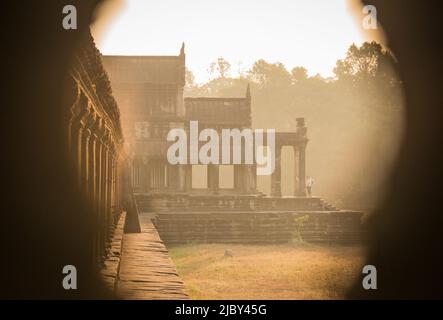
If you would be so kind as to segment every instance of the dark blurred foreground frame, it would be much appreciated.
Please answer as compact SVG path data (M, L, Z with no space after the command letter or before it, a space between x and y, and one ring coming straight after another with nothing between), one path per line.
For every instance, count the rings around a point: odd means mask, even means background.
M76 188L75 178L64 150L65 144L62 125L63 109L63 85L66 81L71 59L78 45L87 34L97 0L78 1L13 1L3 2L2 32L7 36L3 41L3 88L1 116L2 211L0 241L0 298L114 298L102 286L97 271L87 258L93 233L89 207ZM443 252L441 248L443 241L443 221L440 205L443 161L442 157L441 58L438 35L440 14L437 1L386 1L376 0L369 3L377 6L379 19L386 32L390 46L398 59L401 75L405 85L407 108L407 125L406 134L397 165L390 178L390 192L370 222L371 231L370 250L367 262L376 266L378 271L378 290L363 291L359 279L350 293L349 298L443 298ZM64 290L62 286L62 267L68 263L77 266L79 277L79 290ZM62 7L68 4L76 5L78 13L78 31L62 29Z
M365 0L365 4L372 4L376 6L379 19L386 33L389 45L398 60L401 78L404 82L406 98L406 131L402 147L395 168L391 174L386 198L370 221L370 248L367 263L377 266L378 290L362 291L361 281L357 281L350 295L351 298L443 298L443 231L443 214L440 202L443 196L441 184L443 180L442 123L442 55L441 44L440 1L399 1Z
M2 12L2 30L7 34L2 46L5 54L3 58L5 89L2 107L2 185L4 189L2 196L1 247L2 257L0 271L0 297L7 298L111 298L100 282L98 271L91 262L91 247L95 228L92 208L79 191L72 164L66 152L66 131L64 118L69 106L63 92L68 79L73 56L80 45L89 36L89 25L92 21L94 9L99 0L83 1L8 1ZM78 273L78 290L64 290L62 268L67 264L76 266ZM62 27L63 7L69 4L77 7L78 30L66 30Z

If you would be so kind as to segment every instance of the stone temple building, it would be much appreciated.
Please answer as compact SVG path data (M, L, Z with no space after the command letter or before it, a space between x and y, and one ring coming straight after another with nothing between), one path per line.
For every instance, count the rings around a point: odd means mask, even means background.
M231 170L233 186L222 190L219 186L220 173L218 164L210 164L204 167L207 182L205 188L193 188L192 177L193 165L172 165L167 162L166 153L170 144L165 137L171 128L183 128L189 132L189 121L198 121L199 129L212 128L219 132L223 129L240 129L251 128L251 94L248 86L243 97L217 98L197 97L199 98L183 97L185 82L185 55L183 45L178 56L103 56L103 62L112 84L113 93L120 107L125 138L133 163L132 181L135 193L157 193L161 192L180 193L232 194L243 195L259 194L257 189L255 164L245 164L233 165ZM305 196L305 149L307 141L304 119L299 118L296 132L276 133L276 160L275 169L271 179L271 193L275 196L281 196L280 182L281 178L281 147L286 146L293 146L296 157L295 166L296 196Z
M177 243L191 241L218 242L283 242L292 240L295 231L307 241L318 242L353 242L358 232L361 214L356 212L339 210L317 197L306 197L305 182L305 152L308 139L304 118L298 118L294 132L276 132L275 137L275 169L271 176L271 194L267 196L257 190L256 164L234 164L222 172L222 165L210 163L204 166L192 164L170 164L167 160L167 151L172 142L167 142L167 134L171 129L184 128L189 140L190 121L198 121L199 131L211 127L219 132L223 129L244 129L252 127L251 110L253 103L249 86L242 97L217 98L211 97L184 97L186 62L184 43L177 56L102 56L103 65L109 76L113 94L119 106L126 153L131 167L132 188L138 213L150 216L165 243ZM294 197L281 197L281 151L284 146L294 147ZM197 186L194 180L197 169L203 169L203 183ZM229 174L233 183L228 187L220 182ZM303 226L296 221L303 216Z

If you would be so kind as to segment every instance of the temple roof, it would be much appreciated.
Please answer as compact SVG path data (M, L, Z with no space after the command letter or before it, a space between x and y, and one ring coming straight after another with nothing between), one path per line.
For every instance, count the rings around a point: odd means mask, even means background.
M183 53L177 56L129 56L105 55L102 57L104 66L107 71L112 83L132 83L155 84L180 84L184 85L185 77L185 56Z
M203 97L194 98L188 97L183 100L185 101L186 117L190 120L197 120L209 124L229 124L245 126L251 126L251 110L250 99L249 97L239 98L225 98Z

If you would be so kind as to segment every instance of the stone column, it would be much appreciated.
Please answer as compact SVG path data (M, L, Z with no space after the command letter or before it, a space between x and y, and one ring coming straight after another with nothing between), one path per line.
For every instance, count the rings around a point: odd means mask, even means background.
M143 188L143 192L148 192L150 188L150 172L149 159L146 164L143 165L143 183L144 181Z
M96 197L96 137L94 133L92 133L91 136L89 146L89 176L88 193L90 196L94 210L95 212L96 210L96 201L95 203Z
M299 173L299 188L298 186L300 196L306 196L306 178L305 157L305 153L306 145L307 144L303 143L299 146L298 150L299 149L298 155L299 155L298 159L299 165L298 169Z
M294 154L294 196L298 196L300 195L299 182L299 176L300 178L299 169L299 151L297 147L298 146L293 146Z
M137 173L138 189L142 192L146 192L147 190L148 181L147 166L147 161L144 157L137 161Z
M117 202L116 183L116 176L117 170L116 172L117 165L117 161L116 157L115 152L113 152L112 159L112 181L111 185L112 189L111 191L112 193L112 198L113 210L112 214L111 219L114 219L117 209Z
M177 183L178 191L180 192L184 192L186 189L186 175L187 165L179 164L181 165L177 165L177 179L178 179Z
M101 144L100 142L101 150L101 154L100 177L100 210L102 218L104 222L105 230L105 235L106 239L108 239L109 233L109 223L106 210L106 194L105 190L106 186L106 147L102 136Z
M167 163L166 162L167 172L167 176L168 186L167 186L170 191L175 191L179 189L179 180L178 165L174 165Z
M83 191L82 184L82 178L84 167L82 167L83 162L84 150L84 140L83 131L84 131L83 127L79 127L78 129L78 133L77 138L75 142L75 150L76 148L75 156L76 156L75 160L77 168L77 173L78 185L81 191L82 189Z
M189 191L192 189L192 165L187 164L189 165L184 165L185 167L185 188L188 192Z
M307 129L305 125L305 118L296 118L297 123L296 132L299 141L297 145L298 153L298 179L299 177L298 186L298 196L306 196L306 168L305 151L308 140L307 137Z
M281 150L281 146L277 145L275 147L275 167L274 171L271 176L271 196L277 197L281 197Z
M117 153L115 157L114 174L114 184L115 204L115 213L119 212L120 208L120 191L118 187L119 185L120 170L118 154Z
M251 164L253 165L248 165L248 170L249 180L248 187L249 185L248 192L251 193L256 193L257 189L257 171L256 164Z
M242 165L243 167L243 193L249 193L250 189L251 182L250 179L250 165L244 164L246 165Z
M88 192L89 188L89 148L90 136L90 132L87 128L83 131L81 146L81 164L80 162L81 170L81 181L82 189L86 192Z
M240 164L234 164L234 189L239 193L244 193L244 166Z
M158 161L156 160L154 161L153 162L152 172L153 174L153 185L155 189L159 189L159 180L160 182L159 173L159 168Z
M207 181L208 189L210 190L214 193L218 193L219 189L219 165L209 164L207 168L208 168L207 176L208 182Z
M111 152L109 146L110 145L106 145L105 154L105 185L104 189L105 203L106 203L105 208L105 212L106 218L109 224L111 221L110 217L111 215L111 201L110 194L111 172L110 168L111 160Z
M108 176L107 183L108 181L107 189L108 207L109 209L108 214L108 218L109 216L110 220L113 214L113 196L112 192L113 172L113 154L111 146L109 149L108 158Z
M160 187L164 189L165 188L168 186L167 181L168 177L167 176L167 171L166 162L163 161L159 161L160 180Z
M132 167L133 173L133 183L134 185L137 189L139 191L141 187L140 180L141 173L140 175L141 167L141 163L139 159L135 159L133 162L133 169Z
M102 151L101 142L99 138L96 142L96 183L95 187L96 199L95 199L97 215L99 227L99 243L100 241L99 250L99 255L103 255L105 251L106 237L106 229L105 216L103 215L101 201L101 190L102 168Z

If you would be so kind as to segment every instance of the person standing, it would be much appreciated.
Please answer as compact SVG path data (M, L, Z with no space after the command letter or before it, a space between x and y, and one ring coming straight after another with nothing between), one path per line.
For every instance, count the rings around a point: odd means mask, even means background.
M312 187L314 183L314 179L312 177L308 176L307 177L306 183L307 195L310 197L312 197Z

